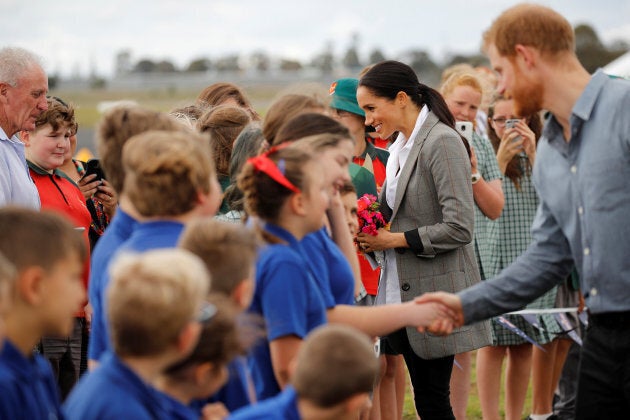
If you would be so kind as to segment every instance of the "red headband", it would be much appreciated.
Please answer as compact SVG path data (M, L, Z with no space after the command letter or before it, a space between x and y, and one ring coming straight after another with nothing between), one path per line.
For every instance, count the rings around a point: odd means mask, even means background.
M293 184L289 181L278 167L265 153L261 155L248 159L248 163L252 164L255 169L266 174L275 181L281 185L292 191L296 193L301 193L300 189Z

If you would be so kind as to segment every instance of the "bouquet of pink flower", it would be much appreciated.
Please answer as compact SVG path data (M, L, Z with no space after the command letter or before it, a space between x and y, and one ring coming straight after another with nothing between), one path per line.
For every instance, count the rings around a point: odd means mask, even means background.
M379 204L376 196L369 194L365 194L357 200L357 210L359 222L359 232L361 232L376 236L379 228L388 226L379 210Z

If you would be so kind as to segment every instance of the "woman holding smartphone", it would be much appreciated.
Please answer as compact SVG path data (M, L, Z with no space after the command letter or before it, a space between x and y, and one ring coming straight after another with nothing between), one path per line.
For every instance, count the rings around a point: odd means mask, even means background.
M366 125L372 125L380 137L387 138L395 131L401 132L390 148L390 156L386 169L386 181L380 196L381 210L390 223L390 229L379 229L377 236L358 234L358 242L365 251L385 250L385 262L376 304L388 304L412 300L423 293L438 290L457 292L480 281L472 244L474 218L470 160L465 141L454 129L455 122L439 92L419 82L412 68L400 62L384 61L373 66L359 81L357 100L366 115ZM438 337L408 328L399 330L386 337L387 345L404 356L412 381L416 408L422 419L454 419L449 397L451 373L455 354L469 351L489 344L491 340L488 323L480 323L457 330L450 337Z

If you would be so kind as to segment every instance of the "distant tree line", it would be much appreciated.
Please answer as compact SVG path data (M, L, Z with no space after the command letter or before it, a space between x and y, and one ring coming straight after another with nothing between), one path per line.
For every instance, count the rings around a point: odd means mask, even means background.
M323 50L306 62L286 57L273 57L264 51L258 50L246 56L231 54L215 58L197 57L180 69L171 61L166 59L158 60L142 58L132 63L130 51L121 51L116 58L116 74L159 73L190 73L214 71L219 72L229 72L254 71L262 73L274 70L286 72L295 72L310 68L320 72L324 75L332 73L336 69L343 68L357 74L365 65L392 58L406 62L418 72L424 80L437 80L442 70L450 65L465 62L474 65L488 65L487 59L479 53L470 55L462 54L452 55L442 62L436 62L427 50L415 49L404 52L396 57L388 57L378 48L372 50L366 60L362 60L358 52L359 36L353 33L348 49L340 56L334 56L331 42L326 44ZM575 26L577 56L588 71L592 72L608 63L629 50L630 45L624 41L617 41L608 46L604 45L594 29L588 23Z

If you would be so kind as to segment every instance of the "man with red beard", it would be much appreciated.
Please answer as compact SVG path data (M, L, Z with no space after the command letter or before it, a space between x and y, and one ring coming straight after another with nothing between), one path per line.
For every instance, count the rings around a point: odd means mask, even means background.
M48 80L38 58L30 52L23 49L7 47L0 49L0 207L12 204L36 209L40 209L40 202L37 190L29 175L28 168L26 164L24 143L15 135L22 130L35 130L35 121L47 108L46 94L48 90Z
M550 115L539 143L533 173L534 184L540 197L540 205L532 227L532 243L520 257L495 278L478 284L455 295L442 292L424 294L418 301L438 301L449 306L455 314L452 320L443 319L431 327L433 333L448 333L454 327L472 323L521 308L566 278L574 265L577 269L590 317L582 353L576 407L576 419L625 418L630 410L630 264L630 149L630 82L608 78L601 70L590 76L575 56L574 32L568 21L551 9L534 4L522 4L510 8L498 17L484 36L484 49L499 77L498 93L515 100L517 115L529 115L542 109L549 111ZM552 412L535 418L550 418Z

